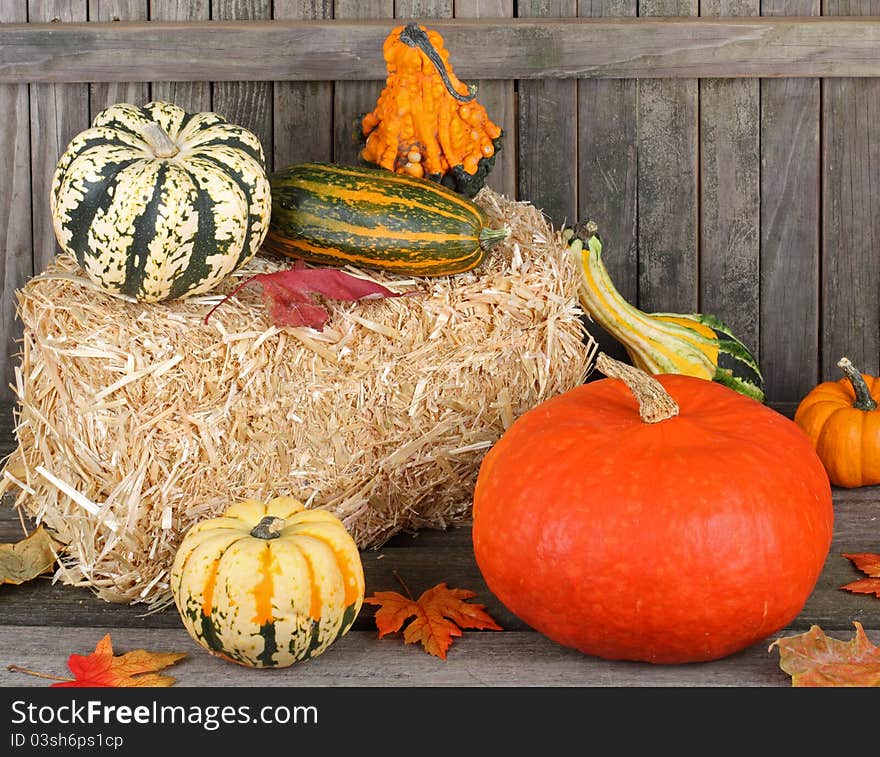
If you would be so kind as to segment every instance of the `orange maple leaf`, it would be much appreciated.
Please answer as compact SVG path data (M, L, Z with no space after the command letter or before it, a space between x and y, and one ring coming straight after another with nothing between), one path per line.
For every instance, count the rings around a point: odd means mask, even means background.
M843 553L843 557L851 560L857 568L866 574L869 578L856 580L839 587L842 589L857 593L874 594L880 598L880 554L870 553Z
M376 592L364 599L365 603L380 606L374 615L380 638L390 633L399 631L407 620L414 618L404 629L404 640L407 644L420 642L427 652L442 659L446 659L446 653L454 638L462 635L462 628L476 629L503 630L485 610L485 606L465 601L476 596L475 592L466 589L450 588L443 582L423 592L416 601L393 591Z
M778 646L780 654L780 668L792 677L792 687L880 687L880 649L871 643L859 622L854 621L856 633L854 638L847 642L828 637L819 626L813 625L807 633L778 639L771 644L768 651Z
M52 687L166 687L171 686L177 681L173 677L159 674L155 672L171 665L185 657L186 653L156 653L140 649L118 656L114 656L109 632L97 644L94 652L86 656L71 654L68 659L68 667L75 677L73 681L61 681L51 684Z
M114 656L109 632L98 642L94 651L88 655L71 654L68 659L68 667L75 678L64 679L30 670L17 665L9 665L8 669L55 680L51 687L169 687L177 683L175 678L155 672L171 665L186 657L186 653L157 653L140 649L118 656Z

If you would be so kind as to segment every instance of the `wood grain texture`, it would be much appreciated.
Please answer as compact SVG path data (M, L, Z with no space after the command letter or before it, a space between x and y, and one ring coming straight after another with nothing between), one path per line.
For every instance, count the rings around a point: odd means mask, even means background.
M367 4L353 0L334 0L334 19L357 19L352 25L356 28L370 29L376 33L356 66L363 70L371 67L376 73L374 78L382 81L338 81L334 89L333 118L333 160L337 163L355 165L360 163L361 136L360 121L363 115L373 110L384 85L386 71L382 51L383 42L397 23L393 21L394 9L394 0L380 0ZM362 77L347 76L343 77L332 76L326 78L343 79L357 79ZM382 19L374 22L375 26L369 26L369 19ZM312 78L325 78L317 74Z
M503 147L497 153L492 171L487 178L486 184L498 192L512 199L517 199L517 129L515 84L513 80L500 78L495 80L487 79L479 79L473 82L477 88L478 101L485 107L490 119L503 129ZM503 18L512 17L514 13L514 0L456 0L455 5L455 18ZM455 57L456 68L469 56L460 54Z
M716 79L700 80L700 239L699 243L700 281L699 309L723 320L760 361L759 320L760 311L759 294L760 186L760 84L758 80ZM760 12L760 0L703 0L700 5L701 16L757 16Z
M638 82L638 199L639 307L648 311L692 312L698 309L698 84L696 80L648 80ZM698 6L696 0L648 0L638 5L641 16L679 16L696 15Z
M35 272L42 272L59 250L53 229L49 203L51 180L58 160L73 137L89 126L89 109L88 84L52 84L43 83L30 85L31 174L33 267ZM30 22L50 22L54 19L60 19L53 26L66 22L86 21L87 15L86 0L30 0L28 8Z
M273 136L274 166L276 170L286 166L309 161L331 161L333 153L333 83L312 81L308 82L275 82L273 93ZM273 17L277 19L327 19L333 17L333 0L274 0Z
M575 223L578 216L578 188L577 169L578 129L577 82L549 79L520 81L518 93L518 198L529 202L541 210L554 226ZM520 0L517 7L519 17L550 17L559 18L577 16L577 0ZM551 36L547 35L539 53L549 68L565 55Z
M150 97L149 83L142 82L125 82L95 83L91 84L89 94L90 120L103 109L111 105L124 102L142 105L149 101ZM148 19L149 7L149 0L88 0L88 17L91 22L144 21Z
M469 632L456 640L443 664L414 645L405 645L399 637L378 639L376 632L352 631L337 641L319 657L266 675L266 671L234 666L202 651L183 629L118 629L109 624L100 628L9 626L0 628L0 649L4 650L0 666L0 687L44 687L47 681L6 669L9 664L60 676L67 674L66 659L71 652L88 653L105 633L111 632L115 651L122 653L138 648L186 652L188 656L166 671L177 679L176 687L238 686L243 687L469 687L476 686L509 687L538 686L549 687L791 687L791 678L779 669L777 653L766 650L772 638L756 644L741 653L719 661L697 665L660 666L643 663L605 661L562 647L534 632ZM880 632L867 629L868 637L877 644ZM846 640L853 635L848 632L839 636Z
M627 301L634 304L638 302L638 241L637 237L638 161L637 82L633 79L583 79L578 82L578 204L577 221L593 220L597 223L603 243L603 261L616 288ZM613 17L636 16L638 3L634 0L580 0L577 13L583 17ZM597 341L600 349L613 358L628 361L626 352L621 344L596 323L590 322L587 329Z
M875 375L880 371L880 175L876 169L880 164L880 80L852 79L825 80L822 84L823 174L822 243L821 379L840 378L836 362L845 355L863 372ZM822 11L827 15L879 15L880 0L826 0Z
M29 90L28 85L0 84L0 110L5 116L0 122L0 173L5 179L0 185L0 242L2 253L0 260L0 356L0 401L7 402L13 399L14 393L9 387L14 381L14 373L23 324L16 318L15 293L33 273L31 201ZM27 17L27 0L17 0L0 5L0 23L24 22Z
M178 57L186 48L187 40L182 40L179 48L169 46L162 52L168 64L163 71L153 73L145 79L151 82L151 98L175 103L189 112L203 112L211 110L211 87L210 82L216 77L208 76L199 80L197 76L190 80L183 78L192 76L190 63ZM189 24L210 19L210 0L150 0L150 22L166 22L183 21ZM215 48L206 53L202 52L203 60L210 61L218 57ZM184 32L191 27L183 25ZM160 33L158 36L161 40L165 36ZM92 76L93 81L99 80Z
M454 0L394 0L394 17L402 22L409 19L425 22L426 21L452 17L454 10Z
M230 122L241 126L249 130L257 136L264 150L268 170L272 170L274 158L273 143L273 83L265 81L242 82L238 81L215 81L212 87L212 110L223 116ZM267 19L271 18L272 5L271 0L212 0L211 9L212 18L219 21Z
M767 395L778 401L799 402L816 383L819 375L819 356L820 132L820 84L817 78L761 80L761 210L760 233L760 361ZM766 15L819 15L819 0L765 0L761 11Z
M820 18L691 19L642 17L631 19L595 18L441 19L434 24L450 49L471 51L455 71L463 79L634 78L876 76L880 73L880 17L863 20ZM385 75L380 46L390 30L391 0L367 4L349 0L337 0L333 21L250 21L169 23L11 24L0 27L0 82L171 81L383 80ZM158 0L152 4L151 20L176 12L193 16L207 7L207 0L190 3ZM654 1L644 9L663 7Z

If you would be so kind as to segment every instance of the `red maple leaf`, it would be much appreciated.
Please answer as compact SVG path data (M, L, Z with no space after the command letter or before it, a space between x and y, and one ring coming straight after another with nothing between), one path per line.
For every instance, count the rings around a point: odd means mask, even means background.
M365 603L380 606L374 615L380 638L390 633L399 631L406 621L413 618L403 631L405 643L421 643L427 652L442 659L446 659L446 653L454 638L462 635L462 628L503 630L485 611L484 605L470 603L465 601L476 596L475 592L466 589L450 588L443 582L423 592L416 601L395 591L377 592L364 599Z
M204 320L206 324L213 312L247 285L255 283L261 285L263 302L276 326L309 326L320 330L330 315L313 298L314 293L339 301L352 301L403 296L404 293L396 293L374 282L350 275L338 269L328 268L306 268L299 264L292 268L268 274L257 274L242 281L207 313Z
M839 588L857 593L870 594L880 597L880 554L870 553L843 553L843 557L850 559L858 569L865 573L869 578L861 579L846 584Z

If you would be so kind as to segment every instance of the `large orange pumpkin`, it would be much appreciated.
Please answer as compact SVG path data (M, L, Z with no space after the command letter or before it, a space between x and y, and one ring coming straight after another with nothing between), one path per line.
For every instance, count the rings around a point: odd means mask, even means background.
M824 381L813 388L799 403L794 419L812 441L819 457L825 466L832 484L847 488L880 484L880 410L877 405L880 398L880 378L861 373L844 357L837 363L846 376L838 381Z
M491 592L524 622L559 643L602 658L667 663L709 661L737 652L788 625L800 612L814 588L829 551L834 523L829 479L807 436L791 420L758 402L715 382L673 373L654 377L602 355L597 364L604 374L625 378L603 378L577 387L526 412L511 425L485 457L478 474L473 500L473 541L476 560Z

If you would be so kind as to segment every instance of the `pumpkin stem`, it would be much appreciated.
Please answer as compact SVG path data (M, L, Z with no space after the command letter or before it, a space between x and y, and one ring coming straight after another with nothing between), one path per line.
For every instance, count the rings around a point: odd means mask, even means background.
M279 538L281 532L285 526L284 519L273 516L266 516L251 530L250 535L253 537L268 540Z
M470 102L476 98L476 92L469 86L469 95L462 95L454 88L442 59L430 41L425 31L417 23L409 23L399 35L399 40L411 47L416 47L421 50L435 67L449 93L454 99L464 103Z
M173 157L179 153L179 148L172 140L166 131L159 125L155 123L151 123L144 129L144 135L149 146L157 158L163 159Z
M623 381L639 402L639 411L642 421L646 423L656 423L673 417L679 413L679 406L654 377L639 369L609 357L604 352L600 352L596 361L596 367L606 376L610 378L617 378Z
M865 411L874 411L877 407L877 403L873 398L861 373L855 368L847 357L842 357L837 364L843 371L851 383L855 394L856 399L852 406L853 408Z

